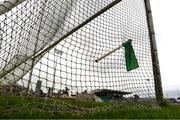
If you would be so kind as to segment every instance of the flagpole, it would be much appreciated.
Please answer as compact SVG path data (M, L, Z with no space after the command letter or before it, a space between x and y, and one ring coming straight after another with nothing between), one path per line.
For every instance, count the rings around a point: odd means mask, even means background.
M111 54L123 47L123 45L120 45L120 46L110 51L102 56L95 60L95 62L99 62L100 61Z

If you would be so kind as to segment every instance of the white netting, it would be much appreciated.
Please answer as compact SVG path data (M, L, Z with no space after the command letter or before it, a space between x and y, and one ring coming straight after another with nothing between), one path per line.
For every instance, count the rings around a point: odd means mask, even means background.
M49 88L52 88L54 93L56 93L60 90L64 90L67 86L70 90L69 92L73 94L79 92L86 91L90 92L97 89L104 89L119 90L133 93L143 97L155 97L154 86L154 79L152 67L151 51L144 0L123 0L102 14L95 18L87 24L76 31L72 31L88 19L113 2L115 0L26 0L18 5L18 1L15 1L13 9L2 9L0 6L0 10L4 10L3 14L0 17L0 70L0 81L5 84L9 81L17 83L27 88L34 90L36 85L37 81L42 81L42 92L47 93ZM126 70L124 52L123 48L119 50L97 63L94 61L99 57L128 40L128 39L132 39L132 44L140 67L139 68L129 72ZM55 46L51 46L56 42L60 42ZM5 1L0 4L5 4ZM71 32L73 33L68 35Z

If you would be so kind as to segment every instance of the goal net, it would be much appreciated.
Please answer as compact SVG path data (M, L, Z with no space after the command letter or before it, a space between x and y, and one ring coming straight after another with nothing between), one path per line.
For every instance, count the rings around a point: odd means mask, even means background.
M2 0L0 4L0 82L2 85L11 84L17 84L24 87L29 92L38 90L38 84L41 90L46 95L51 89L53 93L58 93L66 89L69 93L69 96L84 92L91 93L98 90L108 90L121 91L129 93L127 97L137 95L141 98L155 98L155 94L154 79L151 54L151 47L144 0ZM115 51L98 62L94 62L98 58L128 41L130 39L133 41L131 42L139 67L130 71L126 69L125 48L123 47Z

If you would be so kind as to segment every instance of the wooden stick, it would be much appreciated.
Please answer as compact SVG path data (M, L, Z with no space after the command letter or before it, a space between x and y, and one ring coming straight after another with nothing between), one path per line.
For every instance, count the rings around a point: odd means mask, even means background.
M120 46L110 51L99 58L94 61L97 62L98 62L111 54L123 47L121 44Z
M9 11L21 3L25 1L26 0L5 0L7 1L0 2L0 15L1 15Z

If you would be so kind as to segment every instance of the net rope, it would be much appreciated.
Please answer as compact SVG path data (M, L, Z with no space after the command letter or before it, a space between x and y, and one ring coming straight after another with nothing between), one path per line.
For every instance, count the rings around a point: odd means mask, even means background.
M35 91L37 86L37 82L41 81L43 93L47 93L50 88L52 89L53 93L57 93L68 88L70 95L86 91L90 93L94 90L101 89L119 90L120 91L130 92L137 95L143 98L155 98L154 81L151 53L150 41L145 8L144 0L123 0L89 22L77 30L67 36L67 34L104 8L116 0L27 0L23 1L17 0L12 6L2 7L8 1L2 1L0 4L0 29L0 84L14 83L18 84L30 90ZM108 56L99 62L94 62L97 58L117 47L129 39L132 39L132 44L139 64L139 68L128 72L126 69L124 47ZM55 42L57 45L53 46ZM8 3L12 1L9 0Z

